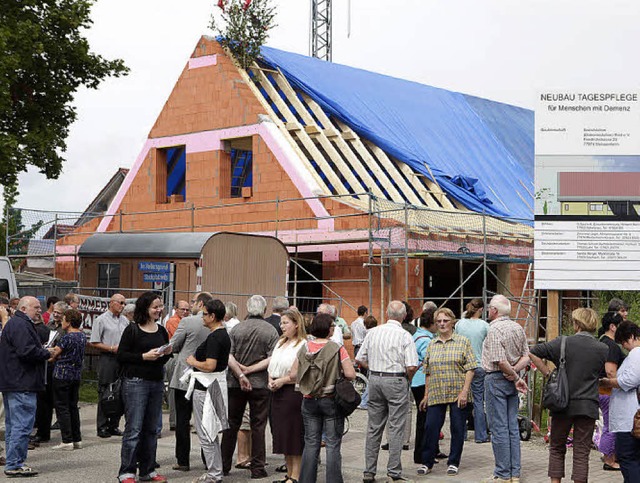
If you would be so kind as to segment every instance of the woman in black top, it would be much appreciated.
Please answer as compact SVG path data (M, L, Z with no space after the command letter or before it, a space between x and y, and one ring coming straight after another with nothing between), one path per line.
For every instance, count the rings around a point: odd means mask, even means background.
M213 373L219 373L222 377L212 377L196 379L193 395L193 407L197 432L206 466L207 471L194 481L205 483L214 483L222 481L223 471L219 436L209 434L203 422L204 408L208 386L216 381L220 388L220 395L226 400L226 377L224 372L228 365L231 343L227 330L223 327L223 322L226 312L225 305L220 300L216 299L206 303L203 313L203 324L212 331L203 343L196 349L195 354L187 357L186 363L194 368L194 372ZM204 382L209 382L205 386Z
M552 483L559 483L564 476L566 447L567 438L572 427L574 431L573 438L573 466L571 478L574 482L588 482L589 455L595 423L598 418L598 383L600 371L604 365L608 351L607 346L595 339L591 333L595 331L598 321L596 312L587 308L577 308L572 313L573 324L576 334L566 337L565 350L566 370L569 388L569 405L564 411L552 412L548 474ZM550 342L538 344L530 350L530 359L545 377L550 373L550 369L542 359L550 360L558 367L561 351L562 336Z
M117 359L121 366L122 378L122 394L124 403L126 424L122 440L121 465L118 478L122 483L135 483L136 469L139 468L139 481L167 482L166 478L158 474L154 469L156 458L158 421L162 414L163 382L163 366L171 356L171 347L166 345L169 340L167 330L157 323L161 316L164 308L162 300L156 293L146 292L136 300L133 323L124 330L118 348Z
M609 311L602 317L602 325L598 332L599 341L604 343L608 346L609 350L605 366L600 374L600 378L616 378L618 369L622 363L625 357L620 347L615 341L615 336L617 328L623 321L622 315L617 312ZM599 391L599 402L603 417L603 425L602 432L598 446L598 450L603 454L604 458L603 470L611 471L620 471L620 465L616 462L615 439L615 433L609 432L609 409L611 393L611 388L600 386Z

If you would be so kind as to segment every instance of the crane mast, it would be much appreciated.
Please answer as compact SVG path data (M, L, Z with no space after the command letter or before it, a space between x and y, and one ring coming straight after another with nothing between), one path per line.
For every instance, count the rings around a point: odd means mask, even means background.
M311 0L311 56L328 61L332 61L332 9L331 0Z

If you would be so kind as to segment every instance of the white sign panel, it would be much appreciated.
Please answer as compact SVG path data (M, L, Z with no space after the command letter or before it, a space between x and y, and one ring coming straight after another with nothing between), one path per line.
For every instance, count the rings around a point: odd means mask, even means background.
M640 93L627 91L607 92L547 92L540 94L536 117L536 195L535 218L535 288L540 289L567 290L640 290Z

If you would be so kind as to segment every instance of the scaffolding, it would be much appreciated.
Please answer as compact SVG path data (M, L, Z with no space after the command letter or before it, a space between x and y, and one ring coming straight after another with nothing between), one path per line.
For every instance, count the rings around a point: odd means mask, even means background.
M296 301L303 284L316 283L322 285L323 295L336 300L338 305L354 309L363 302L351 300L340 295L340 284L367 284L369 308L376 305L382 308L390 301L392 292L404 294L404 300L422 303L423 295L410 296L409 260L457 260L460 267L458 285L450 294L436 301L440 306L455 301L462 309L465 300L478 296L485 300L493 294L487 289L489 280L496 280L498 291L507 295L518 305L517 317L529 330L531 339L538 339L538 303L527 293L511 293L494 268L499 264L522 264L525 268L531 264L533 252L533 232L530 223L525 220L503 220L481 214L448 209L436 209L389 201L370 193L277 199L258 202L234 201L207 206L189 206L162 205L158 211L138 212L121 211L113 215L61 212L10 208L10 216L21 219L21 230L13 232L7 231L6 245L9 255L22 270L57 276L56 268L62 259L73 263L76 277L78 272L78 248L104 217L109 221L109 231L124 233L158 231L238 231L275 236L288 247L294 267L289 286L289 295ZM320 278L308 272L299 261L308 253L338 247L342 250L362 251L367 277L336 279ZM293 216L289 214L304 212L300 207L320 202L331 214L327 216ZM403 287L394 287L391 278L393 260L404 261ZM465 288L470 279L480 275L483 281L483 293L472 293ZM325 230L317 230L319 224L330 222L335 228L330 238ZM463 268L474 265L473 273L465 274ZM378 286L380 300L374 304L373 298ZM152 220L154 229L140 229ZM40 268L33 271L34 262Z

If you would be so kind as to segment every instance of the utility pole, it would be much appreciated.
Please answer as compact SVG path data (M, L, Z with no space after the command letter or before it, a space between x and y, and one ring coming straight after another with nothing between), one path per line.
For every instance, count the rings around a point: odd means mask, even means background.
M311 56L331 62L332 58L332 9L331 0L311 0Z

